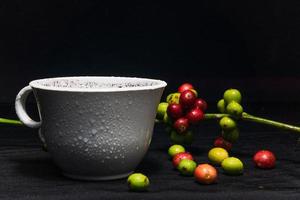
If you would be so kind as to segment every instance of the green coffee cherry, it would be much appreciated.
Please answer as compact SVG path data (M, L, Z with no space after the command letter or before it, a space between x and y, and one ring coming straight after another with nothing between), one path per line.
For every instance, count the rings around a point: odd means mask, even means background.
M163 119L165 114L167 111L168 106L169 104L165 102L162 102L158 105L156 118L160 120L161 120Z
M225 101L226 104L228 104L232 101L236 101L237 103L241 103L242 97L240 92L236 89L229 89L225 91L223 97Z
M192 176L194 173L194 171L197 166L196 162L192 160L186 159L182 159L177 167L177 168L182 175L188 176Z
M239 138L239 130L240 129L236 128L232 130L226 130L228 131L223 130L222 132L222 136L225 140L230 142L232 143L236 142Z
M238 118L242 115L243 111L243 107L238 103L236 101L232 101L227 105L226 109L227 113L233 116Z
M181 145L175 144L176 145L171 145L173 146L169 147L168 152L169 156L172 157L177 154L180 153L185 152L185 148Z
M189 130L190 131L187 131L184 135L185 139L184 140L184 144L189 145L191 145L192 144L194 140L194 136L193 132Z
M193 137L194 139L192 131L188 131L184 133L179 134L174 130L172 130L171 133L170 138L172 142L172 143L177 144L185 144L190 145L193 141Z
M218 110L222 113L225 113L226 111L226 104L224 100L225 99L222 99L218 101L217 106Z
M168 95L166 100L167 102L167 103L171 104L172 103L179 104L180 93L173 93Z
M135 191L146 191L150 184L148 177L143 174L139 173L135 173L133 174L132 174L128 177L127 182L130 190Z
M230 157L225 159L224 159L221 164L222 167L225 173L231 175L239 175L243 173L243 168L244 170L243 164L241 160L235 157Z
M219 123L221 127L224 131L231 130L235 129L237 127L236 123L232 118L228 117L227 118L226 116L222 118Z

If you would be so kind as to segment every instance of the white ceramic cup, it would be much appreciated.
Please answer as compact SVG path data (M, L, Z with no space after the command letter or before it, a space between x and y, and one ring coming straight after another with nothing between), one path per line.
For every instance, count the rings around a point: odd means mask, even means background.
M151 141L157 107L166 84L164 81L141 78L113 77L83 77L64 77L35 80L31 82L19 92L16 98L15 106L16 112L21 121L27 126L33 128L39 128L49 151L55 163L61 168L62 172L65 176L77 179L90 180L108 180L122 178L127 176L134 171L137 166L141 161L147 151ZM37 102L40 118L38 122L31 119L26 112L25 105L28 94L33 91Z

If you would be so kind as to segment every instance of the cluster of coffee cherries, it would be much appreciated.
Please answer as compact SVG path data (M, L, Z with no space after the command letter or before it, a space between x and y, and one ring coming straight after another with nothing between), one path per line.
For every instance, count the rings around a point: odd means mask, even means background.
M207 103L202 99L197 97L197 93L193 86L189 83L185 83L179 87L178 92L168 95L166 102L160 103L158 107L157 118L167 124L168 130L171 134L171 139L174 144L168 148L168 153L171 158L173 166L183 175L188 176L194 176L197 182L204 184L211 184L216 182L218 176L219 166L225 174L232 175L242 175L244 168L244 164L239 158L231 157L229 152L232 148L232 144L238 140L239 136L239 130L237 126L237 122L241 117L243 113L243 108L240 104L242 99L241 93L236 89L229 89L224 92L223 97L217 104L218 109L221 113L222 118L220 119L219 124L221 128L222 135L217 138L214 142L214 147L207 153L208 161L209 162L197 164L193 155L189 152L187 152L182 144L190 144L192 140L192 134L189 129L188 131L189 125L194 125L204 119L204 112L207 108ZM257 152L252 159L258 168L269 169L274 167L276 158L272 152L264 150ZM216 119L218 114L209 114L215 116Z
M161 102L158 107L157 112L156 118L164 122L167 126L167 130L170 134L171 142L178 144L190 144L193 139L193 134L190 127L198 123L204 119L204 113L207 108L207 104L206 101L198 97L198 93L193 86L189 83L184 83L178 88L178 92L169 94L166 99L166 102Z
M229 89L224 92L223 97L222 99L218 101L217 105L219 112L229 115L221 118L222 119L218 122L222 130L222 135L219 137L214 141L214 146L223 148L229 151L232 147L232 144L236 142L238 140L239 136L239 130L237 126L237 121L241 116L243 112L243 108L241 105L242 96L238 89Z

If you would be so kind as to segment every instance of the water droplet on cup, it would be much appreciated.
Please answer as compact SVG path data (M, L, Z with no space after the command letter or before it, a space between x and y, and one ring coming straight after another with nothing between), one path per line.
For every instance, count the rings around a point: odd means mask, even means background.
M95 119L91 119L88 121L92 124L94 124L96 120Z
M91 131L94 136L97 132L97 130L96 129L92 129Z
M84 138L83 140L86 144L88 142L88 138Z

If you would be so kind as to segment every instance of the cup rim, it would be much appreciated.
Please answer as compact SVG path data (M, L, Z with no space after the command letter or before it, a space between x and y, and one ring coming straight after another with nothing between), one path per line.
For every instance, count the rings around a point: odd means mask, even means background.
M54 91L75 92L117 92L136 91L149 90L153 90L166 87L167 83L164 81L156 79L145 78L135 77L131 77L111 76L66 76L62 77L58 77L48 78L37 79L30 82L29 85L33 88L44 90ZM146 81L151 82L156 84L152 85L142 86L128 87L114 87L106 88L108 87L100 88L82 88L64 87L46 86L41 84L40 82L43 82L53 80L63 80L65 79L71 80L90 79L109 79L114 80L121 79L119 80L142 81Z

